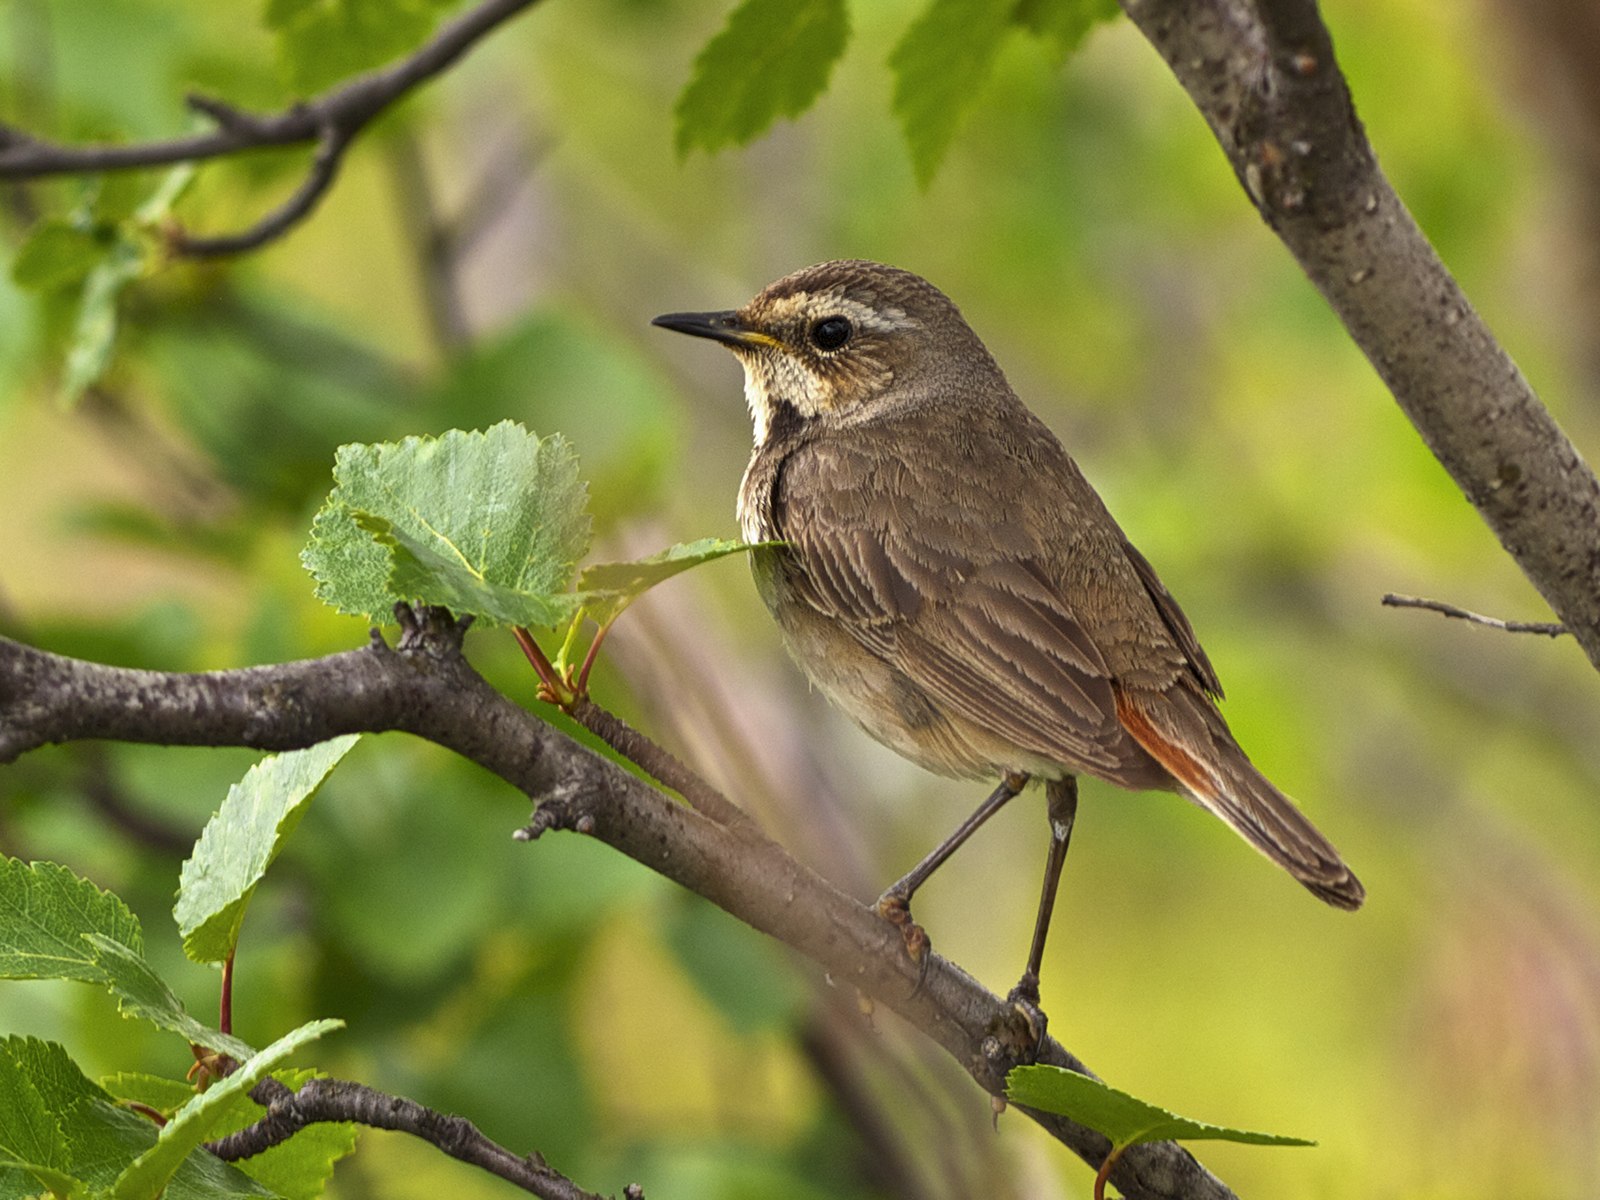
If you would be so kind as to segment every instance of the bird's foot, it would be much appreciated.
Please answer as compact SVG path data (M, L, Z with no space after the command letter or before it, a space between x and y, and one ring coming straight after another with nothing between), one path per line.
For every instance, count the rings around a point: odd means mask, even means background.
M1032 1046L1032 1060L1036 1060L1044 1047L1048 1026L1048 1019L1041 1006L1037 974L1030 970L1026 972L1008 994L1007 1003L1018 1013L1026 1027Z
M912 919L909 907L909 898L892 888L881 895L875 907L879 916L899 929L908 955L920 967L918 982L913 994L920 990L926 977L931 951L931 943L925 930Z

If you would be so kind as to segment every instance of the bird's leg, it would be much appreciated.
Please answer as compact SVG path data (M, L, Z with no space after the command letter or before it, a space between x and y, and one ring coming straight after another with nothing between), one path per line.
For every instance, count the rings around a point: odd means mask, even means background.
M1044 949L1059 882L1069 845L1076 814L1078 795L1076 778L1070 775L1046 783L1047 811L1052 832L1031 949L1023 975L1007 998L1021 1011L1042 1044L1045 1031L1045 1018L1040 1006L1039 979Z
M876 905L878 914L901 929L908 952L913 960L925 965L928 940L926 932L911 919L909 903L916 890L991 816L1022 790L1030 777L1024 773L1011 773L1004 776L1000 784L978 809L907 874L884 891Z

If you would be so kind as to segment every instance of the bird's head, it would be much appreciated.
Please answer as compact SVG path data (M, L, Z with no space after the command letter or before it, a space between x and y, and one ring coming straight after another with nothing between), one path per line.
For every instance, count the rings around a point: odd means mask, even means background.
M775 281L738 310L665 314L652 324L724 343L744 366L746 391L758 445L785 419L848 425L905 405L958 394L978 376L999 370L954 304L937 288L913 273L866 260L839 260L808 267Z

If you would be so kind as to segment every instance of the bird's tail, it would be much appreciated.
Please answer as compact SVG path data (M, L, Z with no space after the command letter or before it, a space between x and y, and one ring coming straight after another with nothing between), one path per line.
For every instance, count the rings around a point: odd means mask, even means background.
M1366 891L1333 846L1299 809L1253 765L1233 737L1221 715L1207 699L1181 684L1162 691L1117 688L1116 713L1125 730L1200 804L1223 819L1256 848L1285 869L1324 902L1349 911L1361 907Z

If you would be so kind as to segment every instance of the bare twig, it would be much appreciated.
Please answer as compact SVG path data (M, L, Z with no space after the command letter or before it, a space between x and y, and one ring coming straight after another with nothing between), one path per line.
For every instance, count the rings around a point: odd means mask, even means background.
M229 1162L252 1157L282 1143L308 1125L325 1122L347 1122L411 1134L431 1144L452 1157L478 1167L546 1200L606 1200L597 1194L582 1189L548 1165L538 1153L520 1157L487 1137L471 1122L462 1117L443 1114L403 1097L386 1094L356 1082L314 1077L294 1092L272 1080L272 1087L257 1087L252 1095L269 1109L266 1115L253 1124L207 1145L212 1154Z
M573 719L662 784L683 796L698 812L724 826L750 824L750 817L701 777L653 740L585 697L577 700L566 710Z
M1596 666L1600 668L1600 483L1467 299L1384 176L1366 137L1314 0L1120 0L1131 19L1159 51L1210 126L1253 203L1333 308L1433 452Z
M206 237L175 233L170 242L174 253L192 256L226 255L255 248L281 235L307 215L332 184L348 145L372 120L405 95L453 65L476 41L538 0L486 0L445 25L413 54L385 68L362 75L313 98L272 114L252 114L212 97L189 96L188 104L217 123L213 130L183 137L141 143L68 146L0 125L0 180L20 180L55 175L142 168L215 158L262 148L316 142L318 147L306 178L290 198L249 229L238 234Z
M473 670L460 651L464 626L439 609L402 610L400 643L392 650L377 637L365 648L312 660L240 670L185 674L117 668L59 656L0 638L0 764L44 744L93 738L171 745L244 745L269 749L303 748L344 732L399 730L413 733L475 761L539 802L534 830L583 830L811 958L832 977L859 988L936 1042L991 1095L1002 1095L1006 1071L1021 1061L1036 1060L1087 1072L1083 1063L1050 1037L1035 1051L1035 1035L1017 1010L935 953L919 969L904 952L901 936L871 910L801 864L745 821L726 827L673 800L513 704ZM1118 1164L1111 1179L1129 1200L1226 1200L1234 1194L1178 1145L1162 1143L1135 1147ZM1020 1109L1095 1168L1111 1147L1102 1135L1059 1116Z
M1508 621L1476 613L1438 600L1388 593L1383 596L1381 603L1389 607L1424 609L1477 624L1513 633L1531 633L1555 638L1570 632L1563 624L1555 622L1538 622Z

